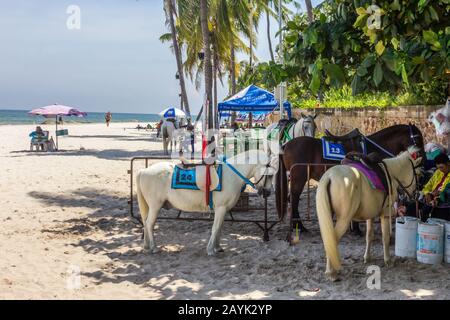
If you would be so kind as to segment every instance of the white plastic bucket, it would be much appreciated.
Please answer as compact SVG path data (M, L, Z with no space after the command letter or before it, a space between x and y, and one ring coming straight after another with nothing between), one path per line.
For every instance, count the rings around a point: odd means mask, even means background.
M445 254L444 259L446 263L450 263L450 222L447 222L445 225L445 239L444 244Z
M399 217L396 219L395 240L395 255L399 257L416 258L417 250L417 235L418 225L419 219L412 217Z
M442 224L444 227L445 225L448 221L443 219L435 218L428 218L426 222L429 223Z
M419 222L418 226L417 243L417 261L428 264L438 264L443 261L444 243L444 227L442 224L432 223L425 223Z

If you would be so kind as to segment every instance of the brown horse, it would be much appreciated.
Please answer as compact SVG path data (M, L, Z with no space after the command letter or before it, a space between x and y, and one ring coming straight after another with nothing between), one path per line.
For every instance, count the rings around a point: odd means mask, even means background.
M280 156L279 167L276 180L276 204L279 217L283 218L286 212L287 192L288 187L287 184L286 168L290 169L293 164L300 163L339 164L339 162L325 159L323 157L321 139L306 137L298 137L288 142L284 147ZM366 140L366 153L377 152L382 154L386 157L398 154L403 151L407 150L409 146L414 145L418 147L424 156L424 146L422 132L414 125L411 124L407 125L395 125L381 130L366 137L392 154L389 154L373 144ZM298 207L301 194L307 181L307 167L303 166L290 173L291 185L290 198L292 209L292 218L299 220L299 227L301 231L307 231L300 220ZM310 166L310 178L319 181L324 172L323 166ZM350 140L342 142L346 152L357 151L357 146L354 141Z

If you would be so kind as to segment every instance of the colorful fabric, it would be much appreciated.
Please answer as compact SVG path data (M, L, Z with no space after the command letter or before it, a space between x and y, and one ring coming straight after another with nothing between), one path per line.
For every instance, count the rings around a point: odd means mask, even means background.
M450 183L446 185L440 194L440 202L443 203L450 203Z
M281 129L279 125L279 124L270 132L268 136L268 140L273 140L277 137L278 137L281 143L281 145L283 145L293 139L294 138L290 136L289 132L291 128L295 125L295 122L289 122L284 128L283 130L279 130Z
M172 176L171 187L173 189L181 189L196 190L200 190L197 185L196 178L196 168L194 167L185 169L175 165ZM217 167L217 173L219 177L219 184L214 191L221 191L222 181L222 165L219 164Z
M428 182L424 187L422 191L425 195L432 192L437 189L441 193L449 183L450 185L450 174L448 174L444 179L444 174L441 170L436 170L435 172Z
M358 162L350 162L345 164L348 165L358 170L366 176L370 183L372 187L372 188L377 189L381 191L386 192L385 188L380 178L376 172L363 164Z

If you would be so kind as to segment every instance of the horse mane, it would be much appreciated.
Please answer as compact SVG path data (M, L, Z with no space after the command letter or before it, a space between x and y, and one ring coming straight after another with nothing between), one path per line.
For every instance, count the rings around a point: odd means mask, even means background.
M407 159L410 160L411 155L414 153L420 152L420 148L416 146L412 145L413 146L409 146L407 150L403 151L396 156L392 158L388 158L383 160L384 161L391 164L391 165L395 163L397 166L400 161L405 161L405 163Z
M369 135L370 138L377 137L381 135L391 134L401 128L408 129L409 129L409 125L403 124L398 124L385 128L384 128L376 132ZM412 125L414 130L414 126L418 131L418 128L413 125Z
M400 129L410 130L409 129L410 125L414 134L419 134L421 138L423 144L423 136L421 131L416 125L412 124L397 124L386 128L384 128L376 132L369 135L370 138L377 137L381 135L390 134L391 134Z

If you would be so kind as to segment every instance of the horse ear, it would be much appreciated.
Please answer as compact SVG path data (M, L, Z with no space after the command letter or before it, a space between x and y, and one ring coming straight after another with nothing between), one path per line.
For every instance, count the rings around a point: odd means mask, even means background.
M302 118L306 118L305 114L302 112L301 115Z

